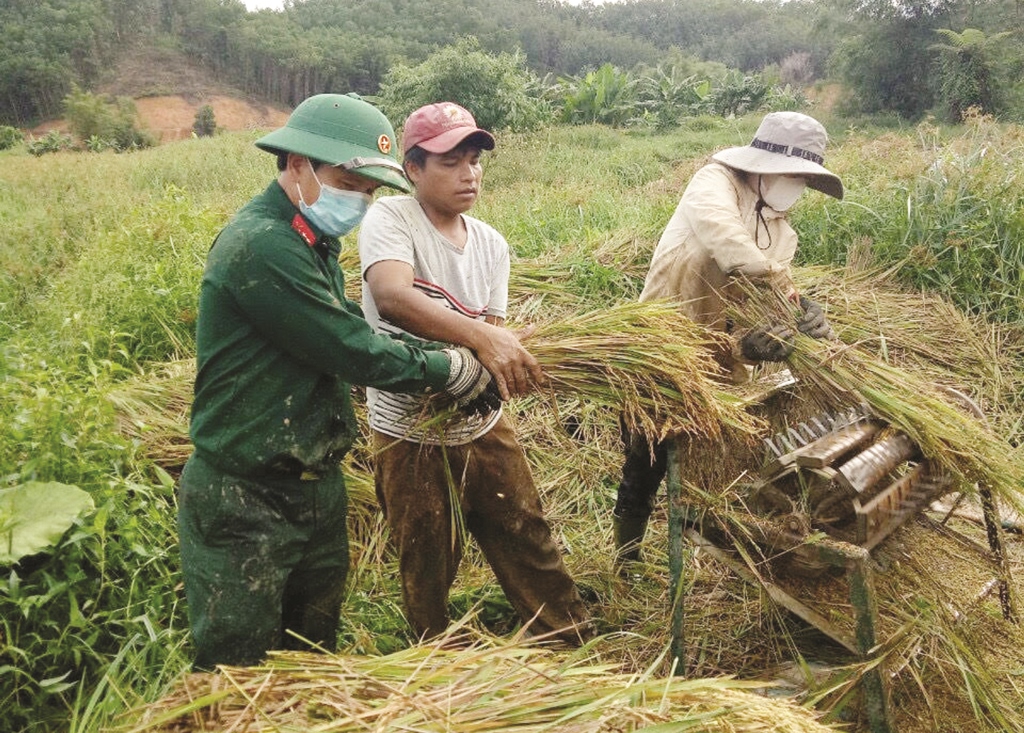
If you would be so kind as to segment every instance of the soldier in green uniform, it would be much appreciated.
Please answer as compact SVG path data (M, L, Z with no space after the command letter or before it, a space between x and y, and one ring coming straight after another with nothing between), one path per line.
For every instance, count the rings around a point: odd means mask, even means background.
M358 433L350 396L351 384L402 392L443 391L457 404L469 402L483 391L491 377L469 350L375 334L358 305L345 298L339 239L358 225L379 185L407 191L411 188L393 154L394 129L382 113L354 95L323 94L308 98L293 111L285 126L257 140L257 147L277 155L279 177L238 212L212 243L201 285L197 331L197 372L190 430L195 449L181 476L178 519L182 564L198 669L258 663L269 649L315 646L333 650L349 559L346 525L347 496L339 463Z

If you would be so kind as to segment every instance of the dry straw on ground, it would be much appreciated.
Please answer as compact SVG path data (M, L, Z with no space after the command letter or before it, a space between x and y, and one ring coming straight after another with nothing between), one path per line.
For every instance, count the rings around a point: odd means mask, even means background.
M414 646L390 655L376 657L275 652L263 665L247 668L222 668L218 674L191 675L172 695L141 712L140 722L122 729L131 733L209 731L412 731L602 733L644 729L650 731L705 731L811 733L828 730L811 711L752 693L752 684L726 679L689 680L679 677L616 673L610 665L594 663L584 652L569 656L526 645L518 638L500 644L479 637L451 636L435 644Z
M188 429L195 369L195 359L180 359L160 366L115 388L108 396L117 411L120 432L139 443L147 456L162 468L176 474L181 470L192 450Z

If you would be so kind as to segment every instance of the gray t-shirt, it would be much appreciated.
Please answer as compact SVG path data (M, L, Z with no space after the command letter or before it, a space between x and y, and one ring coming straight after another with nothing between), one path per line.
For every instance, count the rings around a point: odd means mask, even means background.
M429 220L416 199L409 196L389 196L374 202L361 224L358 239L362 275L375 263L387 260L403 261L413 267L414 287L446 307L474 319L492 316L505 318L507 308L510 264L508 243L494 228L475 218L463 214L468 236L465 246L461 250L439 233ZM427 430L417 427L423 421L425 396L417 394L391 393L369 388L367 398L371 428L391 436L424 443L457 445L469 442L490 430L500 417L500 410L485 416L459 417ZM362 303L366 318L375 329L386 334L402 333L402 329L381 317L369 289L363 287Z

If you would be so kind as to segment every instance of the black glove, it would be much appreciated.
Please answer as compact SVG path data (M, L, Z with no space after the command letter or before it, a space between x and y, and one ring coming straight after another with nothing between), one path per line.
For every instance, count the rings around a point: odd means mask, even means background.
M784 360L793 352L793 334L790 329L780 324L769 327L763 327L754 329L741 338L739 343L742 356L751 361L771 361L775 362Z
M476 397L459 408L461 412L467 415L486 416L499 409L502 403L502 400L496 383L492 379L487 384L484 390Z
M797 320L797 327L800 332L815 339L830 339L835 337L834 332L826 319L824 312L819 304L803 296L800 296L800 303L803 313Z
M450 363L449 377L445 386L445 391L453 400L456 407L463 408L483 393L489 384L493 381L490 374L483 366L470 349L461 346L448 348L441 350L449 357Z

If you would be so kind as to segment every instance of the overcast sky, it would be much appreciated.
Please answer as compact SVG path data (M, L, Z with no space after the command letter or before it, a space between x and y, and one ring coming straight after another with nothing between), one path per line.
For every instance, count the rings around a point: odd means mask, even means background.
M246 7L252 10L258 10L263 7L271 7L275 10L280 10L284 1L285 0L242 0Z
M250 11L257 10L263 8L268 8L281 9L282 7L283 0L243 0L243 2Z
M245 6L251 11L263 8L281 9L283 4L283 0L242 0ZM574 0L569 0L570 3L575 4ZM595 0L599 3L605 0Z

